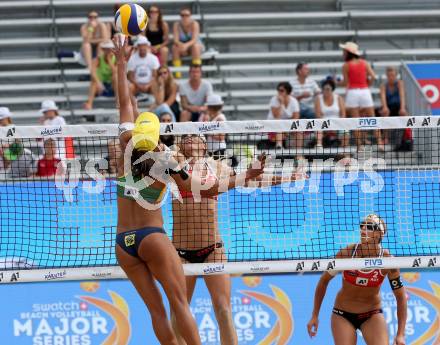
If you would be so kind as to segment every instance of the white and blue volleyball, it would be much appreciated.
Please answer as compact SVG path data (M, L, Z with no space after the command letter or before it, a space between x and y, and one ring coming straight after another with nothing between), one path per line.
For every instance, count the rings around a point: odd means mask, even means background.
M115 15L115 22L117 30L125 35L134 36L138 35L146 29L148 21L148 17L146 11L140 6L136 4L125 4L119 8Z

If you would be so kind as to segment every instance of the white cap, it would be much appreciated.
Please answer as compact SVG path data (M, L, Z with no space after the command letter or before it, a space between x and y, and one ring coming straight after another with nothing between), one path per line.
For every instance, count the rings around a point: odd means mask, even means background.
M53 100L46 100L41 103L41 108L40 112L43 113L47 112L52 110L57 111L59 110L56 104Z
M12 114L9 109L8 107L0 107L0 120L2 120L6 118L11 118Z
M219 106L224 104L224 103L221 96L217 94L211 94L209 95L208 96L205 105L208 106Z
M146 45L151 46L151 44L149 40L144 36L138 36L138 37L135 44L136 47L140 45Z
M111 49L115 48L113 43L110 39L109 41L106 41L101 44L101 48L106 49Z

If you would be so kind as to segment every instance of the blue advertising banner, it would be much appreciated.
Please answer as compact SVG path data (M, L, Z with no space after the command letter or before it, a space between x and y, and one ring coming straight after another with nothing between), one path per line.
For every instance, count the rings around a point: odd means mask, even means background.
M440 63L436 62L428 62L426 63L411 63L407 64L407 65L411 72L417 80L421 87L431 104L432 110L433 115L440 115Z
M37 283L1 286L0 331L1 343L7 345L85 345L110 344L127 345L158 344L153 332L150 319L146 308L129 281L55 282ZM333 343L330 327L330 317L334 298L341 284L340 274L330 284L321 310L318 334L312 341L307 335L306 326L311 314L314 291L320 275L304 275L248 276L233 278L231 299L234 319L240 345L301 345L308 344L327 345ZM418 345L438 344L440 340L440 283L439 274L435 272L402 273L408 294L408 320L406 330L407 344ZM210 298L203 281L199 279L191 306L193 314L196 319L202 341L206 345L219 344L219 332ZM397 328L396 305L394 296L386 282L382 289L383 308L391 340L395 334ZM361 335L357 344L364 344Z

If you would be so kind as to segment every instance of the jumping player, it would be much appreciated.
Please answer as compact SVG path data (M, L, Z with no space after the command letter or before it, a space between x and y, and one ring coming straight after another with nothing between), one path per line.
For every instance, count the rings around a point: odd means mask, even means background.
M156 284L155 279L162 285L178 323L179 331L188 344L201 345L196 323L187 304L184 272L178 256L171 242L163 229L163 220L160 204L167 184L161 181L172 179L182 190L191 191L191 186L201 185L201 181L188 175L185 171L179 168L178 160L171 156L163 169L152 153L163 153L166 149L159 144L160 126L157 116L151 113L143 113L138 116L136 108L130 98L127 77L127 38L123 45L117 36L114 40L115 47L114 51L117 62L118 86L120 93L120 114L119 137L121 149L124 154L117 162L118 183L117 192L118 217L116 243L116 256L119 264L135 287L150 312L155 333L160 343L168 345L178 345L177 340L167 316L160 292ZM220 182L226 183L226 187L231 188L239 181L243 183L260 175L264 168L264 156L261 162L254 164L241 176L233 177L226 181L216 181L209 190L203 191L205 196L217 195L224 186ZM146 202L155 207L144 207Z

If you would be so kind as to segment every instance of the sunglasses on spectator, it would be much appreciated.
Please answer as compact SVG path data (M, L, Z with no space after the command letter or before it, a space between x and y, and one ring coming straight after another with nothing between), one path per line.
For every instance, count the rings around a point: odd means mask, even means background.
M278 89L277 91L281 93L285 93L287 91L284 89Z
M150 14L159 13L159 11L157 10L150 10L149 12Z
M183 17L189 17L192 15L189 13L181 13L180 16Z
M366 230L371 231L380 231L382 230L379 224L373 223L361 223L360 225L361 229L363 227L365 227Z
M98 15L96 15L92 14L94 15L89 15L88 18L90 19L94 19L98 18Z

